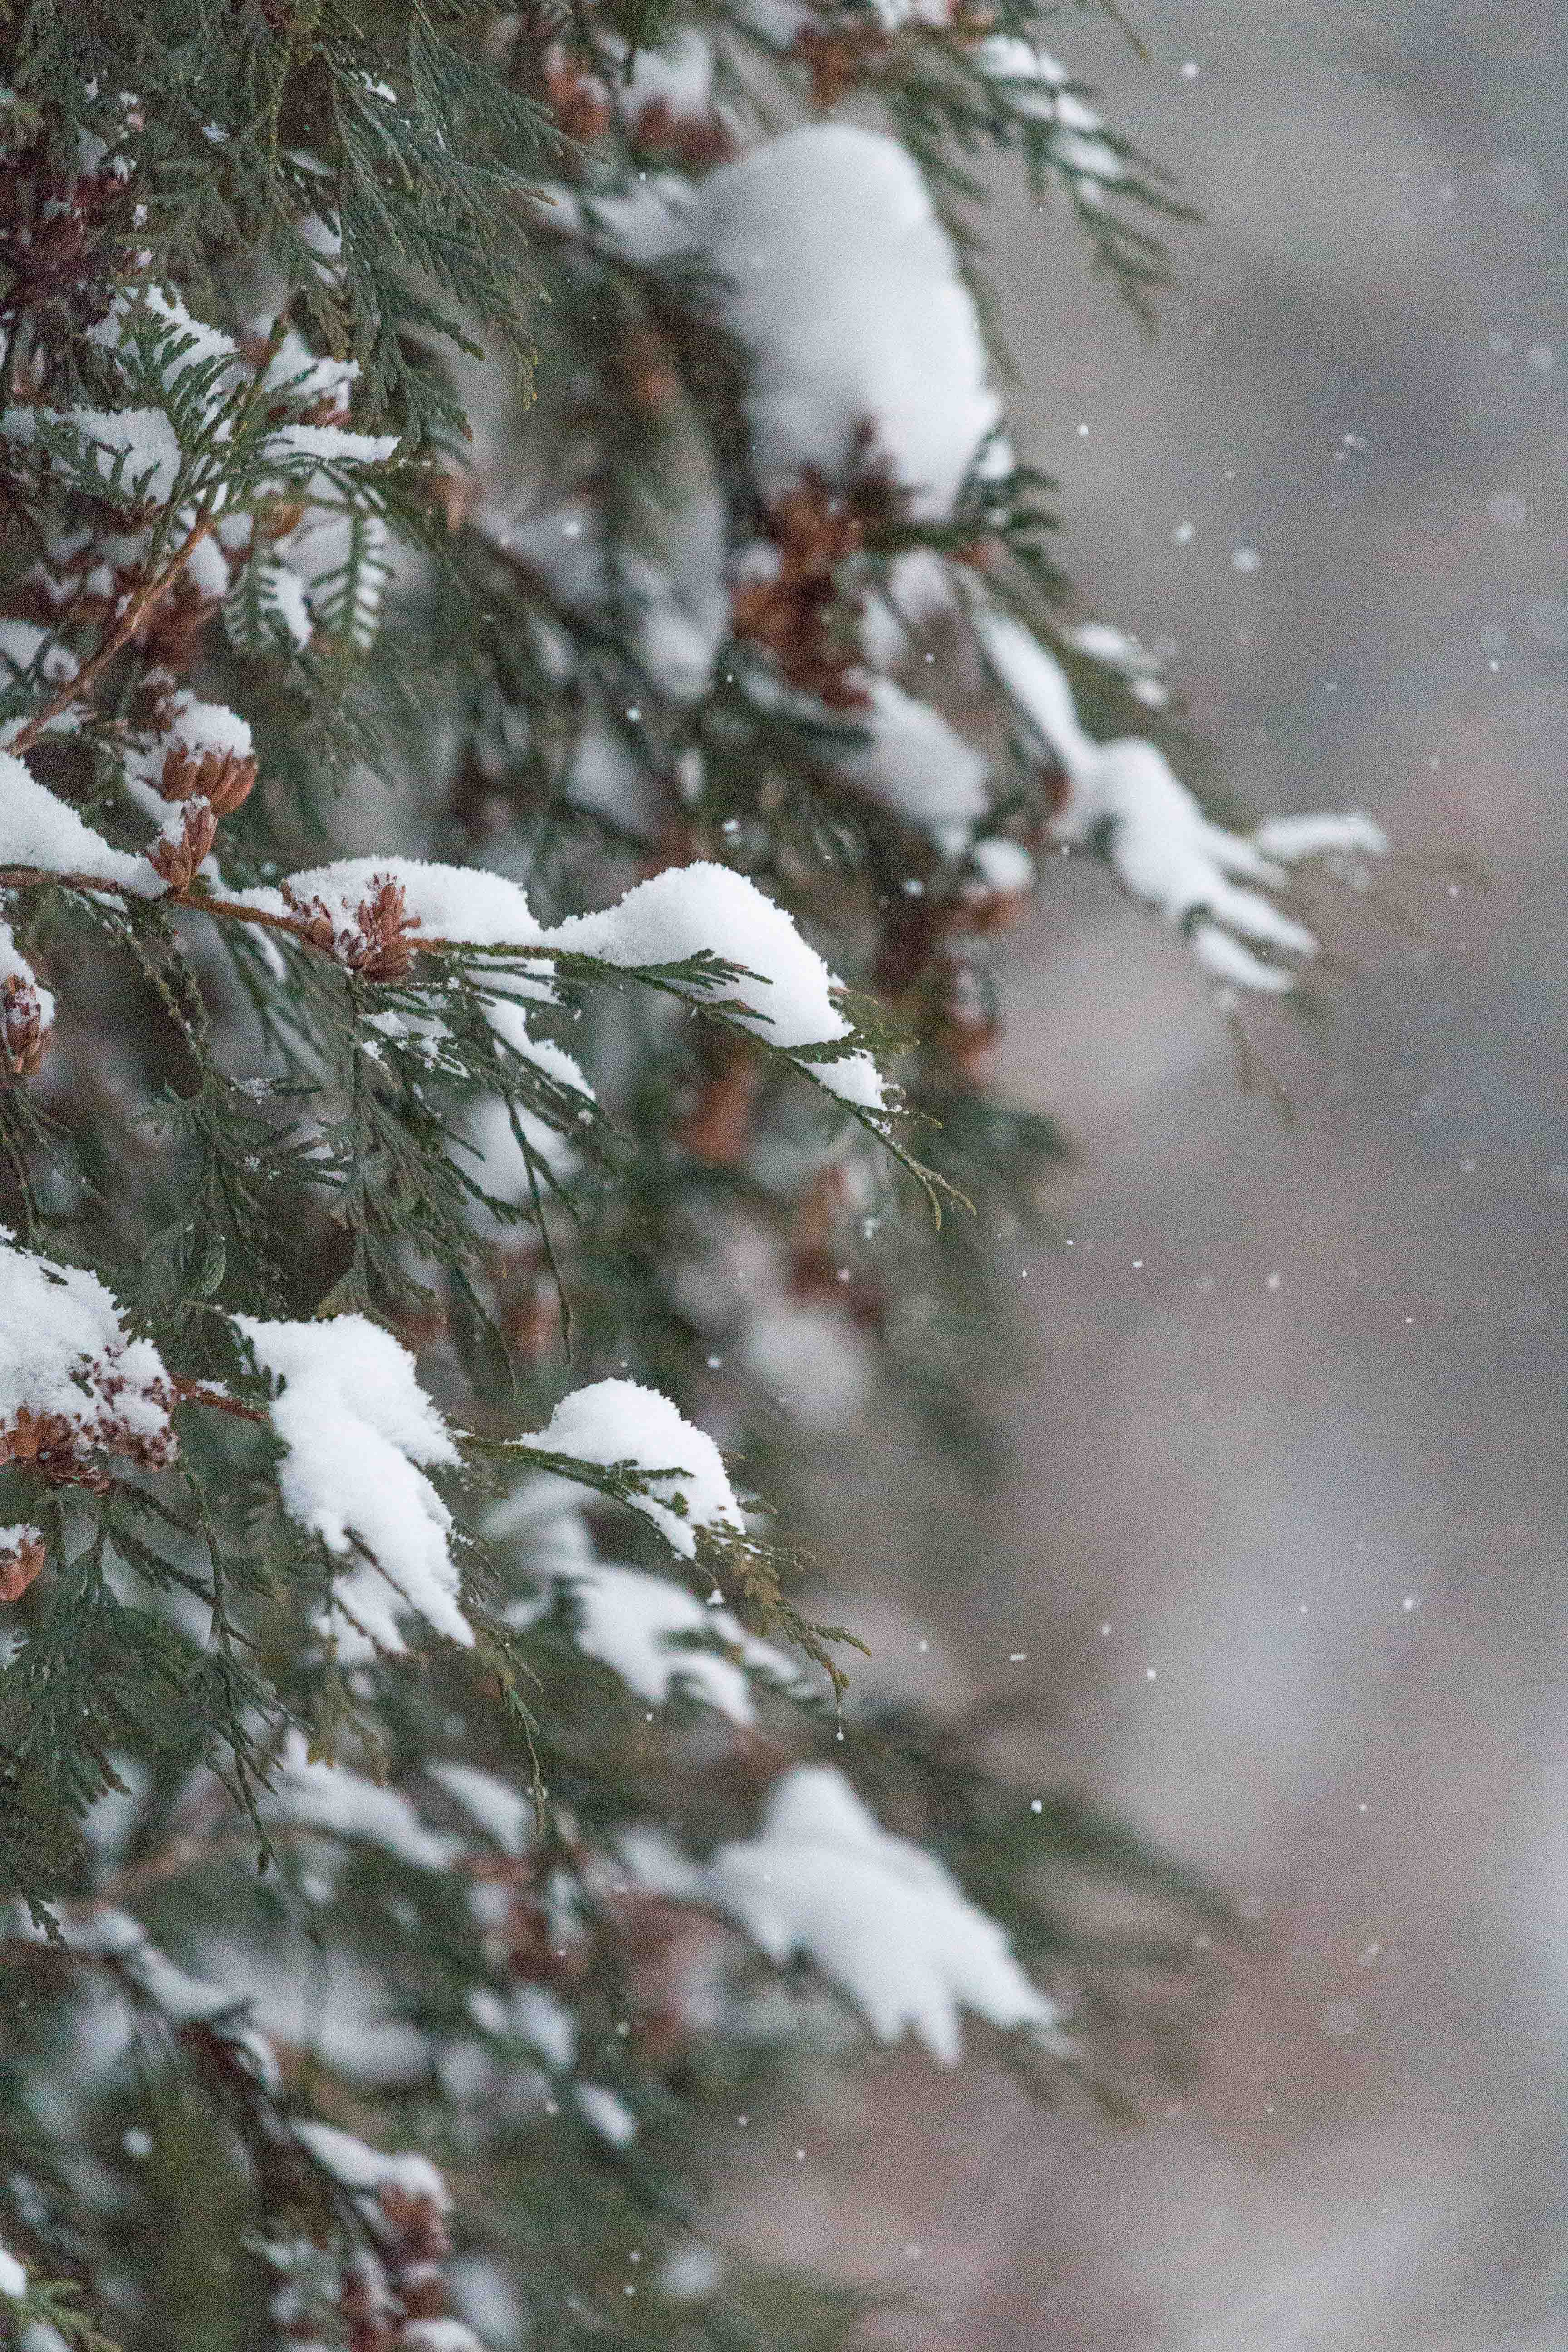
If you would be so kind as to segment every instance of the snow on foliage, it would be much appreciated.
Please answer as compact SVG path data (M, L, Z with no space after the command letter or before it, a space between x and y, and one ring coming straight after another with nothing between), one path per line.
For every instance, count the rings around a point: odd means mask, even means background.
M524 1852L531 1840L534 1811L532 1801L502 1780L478 1768L454 1761L434 1761L426 1766L426 1775L439 1784L501 1852L517 1856Z
M1056 660L1022 625L993 610L981 610L975 623L984 653L1018 709L1059 759L1068 778L1068 800L1052 822L1056 839L1071 845L1103 845L1114 871L1128 889L1188 931L1197 961L1215 977L1230 985L1279 995L1295 985L1290 961L1265 961L1247 941L1300 963L1315 956L1319 943L1310 930L1284 913L1264 892L1284 886L1290 850L1299 858L1339 847L1376 856L1387 847L1380 830L1362 816L1272 820L1247 840L1211 823L1156 745L1138 738L1097 744L1083 730L1067 678Z
M699 1529L740 1533L742 1515L714 1440L685 1420L676 1406L658 1391L628 1380L607 1379L572 1391L558 1403L544 1428L521 1438L519 1444L624 1473L647 1490L627 1496L628 1505L648 1519L680 1556L693 1558Z
M942 2064L956 2064L962 2051L959 2011L968 2009L999 2028L1049 2032L1058 2019L1055 2005L1023 1974L1002 1928L970 1903L942 1864L909 1842L884 1832L842 1775L831 1767L804 1766L788 1772L773 1786L757 1837L721 1848L701 1877L707 1897L735 1917L774 1964L807 1958L856 2004L879 2039L889 2042L911 2029Z
M339 1764L310 1759L306 1740L298 1731L290 1734L265 1807L268 1818L318 1828L325 1834L371 1844L416 1868L439 1870L451 1866L464 1848L461 1839L426 1828L406 1795L372 1781Z
M682 961L703 950L744 969L724 994L694 990L705 1001L721 1003L747 1028L773 1045L794 1051L838 1042L851 1034L851 1024L833 999L840 984L798 931L791 917L742 875L708 861L667 870L634 887L612 908L569 918L546 934L550 944L626 968ZM815 1074L825 1087L854 1106L877 1110L883 1103L881 1082L870 1055L861 1051L818 1066Z
M543 928L532 914L521 886L493 873L400 857L360 857L293 875L277 890L259 888L237 895L260 910L301 913L319 926L319 942L355 969L366 969L377 926L367 910L384 908L388 890L395 892L397 934L419 944L552 950L591 957L622 970L683 963L703 952L741 968L740 977L721 987L676 982L700 1002L716 1004L765 1042L810 1060L812 1048L838 1045L852 1034L852 1025L834 999L841 985L817 953L802 939L791 917L742 875L705 860L667 870L630 888L616 905ZM815 1066L813 1074L826 1089L858 1108L882 1108L882 1085L870 1055L857 1051ZM492 1006L490 1021L508 1043L563 1082L588 1092L578 1066L561 1050L531 1039L515 1007ZM495 978L501 995L550 996L548 967L537 973Z
M139 896L156 896L163 885L146 858L114 848L74 811L34 777L23 761L9 751L0 751L0 864L88 877Z
M2 2244L0 2244L0 2295L12 2300L19 2300L26 2294L28 2286L27 2273L23 2263Z
M742 1726L752 1722L755 1711L747 1670L760 1672L779 1684L797 1685L800 1677L791 1659L748 1633L731 1614L654 1575L597 1559L581 1507L581 1489L551 1473L526 1478L485 1522L488 1538L519 1543L530 1575L545 1587L565 1588L576 1602L574 1635L579 1649L616 1672L629 1689L652 1705L664 1705L678 1687ZM506 1613L515 1626L533 1624L547 1604L537 1597L514 1603Z
M747 404L758 479L765 492L784 490L808 467L836 478L883 470L910 495L911 512L925 520L946 516L971 465L1001 418L973 305L916 165L896 140L836 121L794 130L712 173L700 185L681 226L692 247L726 289L721 315L752 361Z
M339 932L348 933L357 926L359 907L388 880L402 893L407 927L420 930L426 938L487 947L534 947L542 943L546 933L531 913L526 894L520 885L486 870L397 856L345 858L290 876L282 887L289 899L299 906L321 906Z
M799 1679L790 1661L774 1648L747 1634L729 1612L704 1605L688 1592L660 1578L621 1566L596 1563L574 1573L568 1581L577 1610L576 1643L584 1653L611 1668L631 1690L652 1705L665 1705L675 1688L684 1689L740 1726L753 1722L755 1711L746 1669L759 1670L784 1685Z
M845 779L911 824L930 829L940 839L962 842L969 828L987 812L986 761L935 709L906 693L890 679L876 676L864 681L871 701L864 718L870 738L866 749L843 756L837 764Z
M1053 160L1079 184L1080 193L1093 200L1102 184L1122 178L1121 157L1103 136L1103 118L1068 87L1066 70L1044 50L1017 36L992 35L977 43L973 60L986 79L1004 86L1017 113L1055 125L1057 134L1052 146Z
M405 1649L397 1618L410 1612L462 1646L472 1646L473 1633L458 1605L458 1576L447 1546L451 1516L420 1465L454 1465L460 1458L446 1425L418 1384L413 1358L390 1334L356 1314L310 1323L235 1318L261 1367L282 1383L268 1408L272 1429L285 1449L278 1481L285 1509L339 1555L356 1555L356 1564L338 1582L319 1630L331 1633L344 1656Z
M163 410L149 406L107 412L80 407L59 411L38 405L7 409L0 418L0 436L22 447L38 447L50 431L66 438L86 467L94 470L104 486L113 486L126 504L163 505L172 498L181 468L182 452L173 426Z
M115 1453L151 1468L172 1462L179 1449L170 1418L174 1387L153 1342L129 1335L113 1295L90 1270L66 1266L16 1245L12 1234L0 1226L0 1462L32 1465L59 1482L93 1477L98 1454Z
M451 2211L451 2199L443 2175L428 2158L413 2150L385 2152L375 2149L353 2135L326 2123L308 2121L294 2125L295 2136L307 2147L323 2168L345 2189L355 2194L377 2194L389 2188L413 2199L428 2200L437 2214L444 2216Z

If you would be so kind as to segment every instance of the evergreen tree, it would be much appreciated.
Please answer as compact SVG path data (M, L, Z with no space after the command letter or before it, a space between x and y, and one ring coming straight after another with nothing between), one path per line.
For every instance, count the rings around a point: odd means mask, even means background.
M1173 772L1163 685L1133 640L1075 625L1047 549L1048 486L1012 454L994 385L974 206L991 151L1016 157L1141 309L1161 279L1165 184L1045 51L1037 0L548 0L511 12L465 0L31 0L1 35L0 328L5 336L0 630L4 1216L0 1272L0 2337L197 2352L305 2344L416 2352L508 2346L830 2347L854 2333L855 2298L708 2252L696 2147L709 2101L910 2032L950 2063L967 2028L1035 2083L1116 2077L1119 2040L1218 1904L1082 1805L1028 1799L980 1769L977 1733L900 1706L837 1714L852 1637L802 1610L817 1432L858 1412L942 1452L955 1493L978 1474L1012 1289L996 1241L1032 1219L1054 1133L987 1089L994 941L1024 904L1041 845L1085 853L1184 934L1226 1005L1292 990L1315 950L1289 894L1307 858L1357 884L1384 845L1364 817L1219 826ZM1068 1863L1161 1899L1160 1929L1108 1945L1066 1903Z

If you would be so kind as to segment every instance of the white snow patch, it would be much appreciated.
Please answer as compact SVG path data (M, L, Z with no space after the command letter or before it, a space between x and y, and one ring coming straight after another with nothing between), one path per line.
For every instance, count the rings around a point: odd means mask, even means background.
M158 1461L171 1459L176 1448L170 1416L174 1385L153 1341L128 1336L115 1298L92 1271L58 1264L16 1245L10 1232L0 1226L0 1427L10 1427L22 1411L66 1422L84 1452L100 1444Z
M429 2159L415 2151L381 2152L354 2136L322 2122L309 2120L294 2124L295 2134L332 2178L353 2193L372 2194L389 2185L412 2197L428 2198L441 2216L451 2211L451 2199L442 2174Z
M638 2121L617 2095L605 2086L584 2082L574 2085L574 2094L581 2113L593 2129L614 2147L625 2147L637 2136Z
M571 1392L559 1402L545 1426L519 1442L586 1463L620 1469L647 1480L651 1491L628 1505L656 1526L677 1553L691 1559L700 1528L739 1533L743 1522L714 1440L685 1420L676 1406L660 1392L628 1380L609 1378Z
M721 1848L702 1877L708 1897L732 1915L776 1965L806 1957L852 2000L879 2038L889 2042L911 2028L942 2064L955 2064L961 2053L960 2010L968 2008L1002 2030L1023 2027L1047 2033L1058 2021L1056 2006L1023 1974L1002 1927L972 1905L942 1864L913 1844L883 1831L841 1774L828 1767L804 1766L788 1772L773 1786L757 1838Z
M154 897L162 891L163 884L146 859L114 848L71 808L37 781L22 761L8 751L0 751L0 864L81 876L110 883L136 896Z
M458 1605L458 1576L448 1549L450 1514L419 1465L454 1465L460 1457L445 1423L418 1384L413 1358L391 1335L358 1314L316 1322L260 1321L245 1316L235 1319L263 1367L284 1384L268 1409L273 1429L287 1451L278 1476L285 1509L339 1555L361 1554L360 1561L338 1582L320 1630L335 1634L341 1655L364 1656L375 1645L395 1653L405 1648L396 1618L409 1611L457 1643L470 1647L475 1637Z
M653 1706L667 1703L673 1688L683 1686L739 1726L752 1723L755 1712L746 1670L750 1666L788 1685L799 1679L790 1661L771 1646L750 1636L730 1612L707 1607L688 1591L658 1577L621 1566L595 1564L566 1578L578 1609L577 1645L584 1654L609 1666L630 1688ZM728 1655L712 1646L715 1637L737 1654ZM705 1647L689 1646L693 1635L701 1637Z
M0 417L0 435L24 446L39 446L39 422L74 433L100 480L106 484L117 476L121 487L147 505L164 505L172 497L180 470L181 452L175 431L163 410L146 406L109 412L76 407L62 411L25 405L6 410Z
M274 1789L264 1806L269 1817L317 1828L334 1836L367 1843L415 1867L431 1870L448 1869L464 1849L460 1839L426 1827L407 1796L373 1781L340 1765L310 1760L304 1738L297 1731L290 1733Z
M1379 829L1359 817L1270 820L1247 840L1211 823L1155 745L1139 738L1098 744L1083 730L1066 676L1053 656L1021 624L984 607L974 613L976 631L988 660L1021 712L1059 758L1068 773L1070 796L1051 827L1058 842L1087 846L1102 838L1113 870L1130 891L1188 929L1198 961L1214 976L1227 983L1280 994L1295 984L1291 962L1263 961L1244 941L1268 948L1279 958L1307 961L1317 953L1318 942L1308 928L1286 915L1265 893L1286 884L1283 842L1300 857L1352 845L1370 855L1387 847Z
M521 1855L531 1843L535 1807L530 1797L494 1775L460 1762L433 1761L424 1767L429 1777L441 1785L500 1851L512 1855Z
M866 748L843 756L837 764L845 779L911 824L942 835L966 830L987 812L987 762L936 709L909 695L889 678L866 677L859 681L871 695L871 709L861 716L871 738Z
M746 1027L773 1045L788 1050L837 1042L850 1034L851 1024L832 1001L838 983L821 958L801 937L792 919L748 878L717 864L701 861L659 874L637 886L609 909L570 918L546 934L549 944L626 968L681 961L704 949L752 974L732 983L733 994L715 1000L710 990L692 993L724 1003ZM882 1107L881 1083L869 1055L858 1053L816 1067L819 1083L846 1101L871 1109Z
M911 497L911 512L926 520L946 515L979 449L1001 418L974 308L914 162L895 140L842 122L795 129L710 173L694 193L685 222L675 228L729 289L723 317L751 354L752 372L748 404L757 468L764 491L784 489L809 467L837 478L880 460Z

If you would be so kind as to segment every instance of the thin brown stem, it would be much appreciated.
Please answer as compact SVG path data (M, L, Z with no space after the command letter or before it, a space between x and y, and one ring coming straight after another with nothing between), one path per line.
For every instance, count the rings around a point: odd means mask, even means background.
M173 1384L178 1402L200 1405L260 1424L265 1423L268 1416L259 1409L222 1391L194 1381L176 1379Z
M137 632L150 609L171 589L196 547L212 530L216 517L210 512L200 517L178 549L161 571L152 575L132 594L120 618L95 651L60 691L23 726L7 748L18 756L32 747L49 725L71 706Z

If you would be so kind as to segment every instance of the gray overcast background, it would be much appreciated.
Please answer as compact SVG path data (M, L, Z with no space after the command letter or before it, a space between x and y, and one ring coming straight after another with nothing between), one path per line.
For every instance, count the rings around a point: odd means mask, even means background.
M1139 3L1147 67L1086 11L1063 10L1057 49L1208 215L1174 239L1178 279L1150 345L1090 277L1067 232L1008 191L996 225L1021 444L1062 482L1065 558L1091 614L1177 646L1169 667L1225 782L1255 809L1365 805L1414 856L1472 856L1490 875L1486 891L1412 874L1394 886L1421 937L1357 913L1330 929L1353 963L1328 1029L1253 1024L1298 1109L1291 1129L1237 1088L1231 1050L1181 947L1079 866L1053 870L1013 993L1007 1078L1074 1130L1081 1151L1056 1202L1065 1249L1030 1271L1041 1332L1037 1379L1018 1414L1025 1480L976 1542L968 1590L901 1594L956 1688L1028 1675L1040 1780L1086 1785L1262 1907L1268 1949L1237 1982L1198 2089L1131 2134L900 2059L860 2105L815 2118L814 2166L755 2147L750 2215L763 2234L925 2299L888 2340L973 2352L1062 2343L1079 2352L1558 2349L1568 2337L1568 1483L1561 1441L1568 986L1565 982L1568 380L1568 16L1548 5Z

